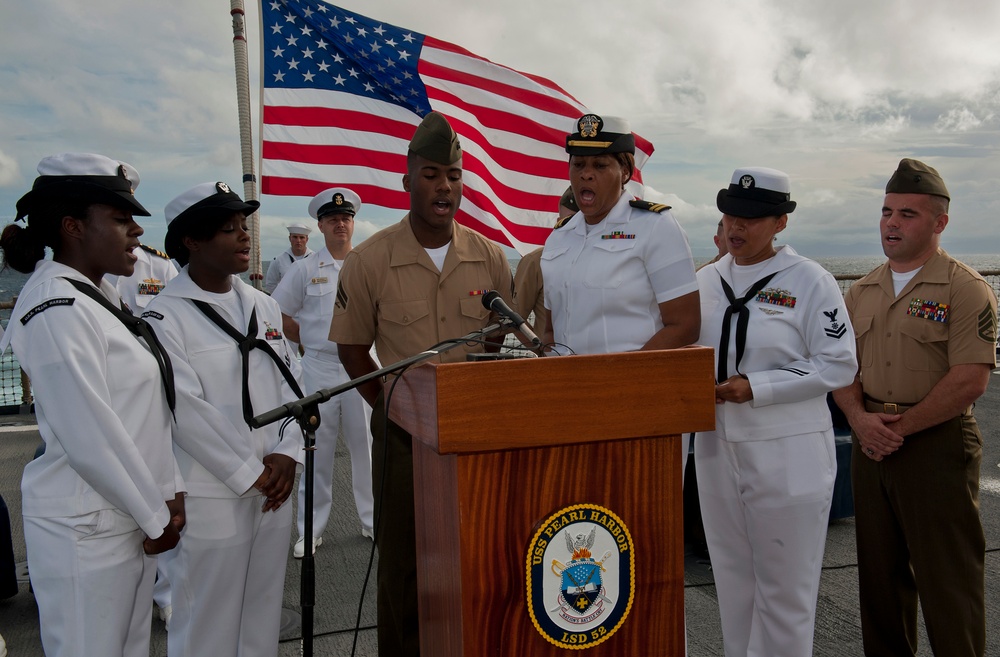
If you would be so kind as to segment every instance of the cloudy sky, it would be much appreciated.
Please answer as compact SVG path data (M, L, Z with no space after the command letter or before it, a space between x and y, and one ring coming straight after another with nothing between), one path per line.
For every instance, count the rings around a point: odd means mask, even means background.
M736 166L765 165L789 172L797 207L784 238L809 256L878 254L877 225L884 186L901 157L921 158L942 172L953 197L950 223L942 244L954 254L1000 253L1000 13L1000 3L988 0L843 0L828 2L634 0L616 3L582 0L441 1L343 0L344 8L461 45L495 62L552 79L597 113L625 116L657 149L644 171L648 199L668 202L688 233L696 259L710 256L717 213L713 200ZM0 5L0 224L12 220L16 199L30 187L40 157L65 150L97 151L134 164L143 176L137 196L153 213L144 241L159 247L165 232L161 210L176 193L205 180L225 180L237 187L241 177L230 7L224 0L86 0L10 0ZM283 224L306 217L307 198L264 196L261 240L265 260L287 246ZM258 13L256 3L247 1L252 98L259 94ZM366 206L357 238L398 220L399 212Z

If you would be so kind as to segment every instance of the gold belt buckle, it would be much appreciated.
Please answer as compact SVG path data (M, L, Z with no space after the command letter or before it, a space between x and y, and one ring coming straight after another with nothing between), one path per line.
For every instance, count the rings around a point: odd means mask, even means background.
M884 412L887 414L898 414L898 405L895 403L884 403Z

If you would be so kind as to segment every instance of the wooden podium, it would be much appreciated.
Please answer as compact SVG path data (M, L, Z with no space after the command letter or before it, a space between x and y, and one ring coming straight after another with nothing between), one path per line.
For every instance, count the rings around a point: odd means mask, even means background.
M427 365L404 374L393 395L389 416L413 434L419 610L422 654L435 657L543 656L573 653L597 656L673 657L684 654L682 496L680 434L714 428L714 366L712 349L695 347L678 350ZM574 601L598 620L583 623L570 601ZM568 552L574 539L577 546L604 553ZM600 617L618 618L614 626L599 626ZM601 541L619 541L608 550L601 549Z

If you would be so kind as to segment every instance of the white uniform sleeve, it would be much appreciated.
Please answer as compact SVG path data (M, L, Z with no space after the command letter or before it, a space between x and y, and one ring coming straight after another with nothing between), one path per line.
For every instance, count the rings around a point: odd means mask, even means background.
M276 258L271 261L265 276L264 287L265 291L269 294L273 292L280 280L280 269L278 265L278 259Z
M226 415L206 401L201 379L189 361L189 353L184 343L183 333L175 323L169 308L158 304L155 309L165 317L161 320L150 322L171 358L175 378L176 401L174 442L236 494L240 496L250 489L264 470L263 462L257 457L252 443L244 438L241 432ZM240 386L238 379L230 385Z
M802 357L776 369L748 373L748 378L753 392L752 407L756 408L781 403L793 403L818 397L851 384L857 371L857 365L853 332L843 298L836 281L828 274L823 274L809 291L806 301L806 313L802 325L802 338L806 345L806 352Z
M306 258L292 265L289 270L277 285L271 289L272 298L277 302L282 313L291 317L295 318L302 308L304 300L306 266Z
M130 515L148 537L159 538L170 518L163 495L145 461L111 405L106 358L109 343L99 320L87 310L81 299L72 306L53 307L36 315L14 337L14 352L30 356L33 365L30 372L33 387L57 402L59 408L45 414L55 439L59 441L72 468L93 489L117 508Z
M653 232L644 247L646 249L643 260L658 304L675 299L698 290L698 284L695 274L694 263L686 234L668 210L654 221Z

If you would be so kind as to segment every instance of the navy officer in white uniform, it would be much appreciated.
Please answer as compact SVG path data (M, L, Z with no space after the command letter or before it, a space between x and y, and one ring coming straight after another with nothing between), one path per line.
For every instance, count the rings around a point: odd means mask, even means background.
M561 354L599 354L639 350L679 348L697 340L700 325L699 296L693 259L686 236L667 206L634 199L624 188L635 172L634 136L623 118L590 114L581 117L566 138L571 188L579 211L556 227L547 240L540 258L548 323L543 342ZM685 459L689 448L686 437L679 446Z
M698 271L702 320L699 344L717 349L716 430L695 434L695 459L702 514L718 595L726 657L799 657L812 654L816 602L836 470L833 429L826 394L851 383L857 368L853 335L841 292L833 277L818 264L795 253L789 245L774 247L775 236L784 230L796 203L791 200L789 176L772 168L737 168L727 189L720 190L717 197L728 254Z
M268 294L272 293L282 278L296 261L311 256L314 252L307 246L311 228L302 223L293 223L286 226L290 247L272 260L265 275L264 288Z
M105 277L116 289L133 314L139 315L170 279L177 275L177 268L165 253L153 247L140 243L138 248L132 250L136 260L133 273L129 276L109 274ZM139 185L139 174L135 169L126 163L121 164L127 168L128 176L133 182L133 189Z
M167 282L177 275L177 269L166 253L147 245L141 244L132 252L137 258L134 274L130 276L121 276L107 275L107 279L118 291L122 299L136 315L140 314L148 304L163 288Z
M635 172L635 139L625 119L588 114L580 118L567 138L570 182L579 211L549 234L541 256L545 306L550 318L544 343L554 345L558 353L593 354L646 349L676 348L693 343L699 332L699 305L695 269L687 238L667 206L636 200L623 189Z
M306 395L344 383L350 379L340 361L336 344L328 339L337 291L339 273L345 257L351 251L356 215L361 206L361 198L348 188L331 188L316 195L309 204L309 213L317 222L326 245L311 257L295 262L271 295L281 308L284 330L287 338L302 345L304 349L301 364ZM361 534L373 538L373 504L371 450L372 438L366 413L368 406L355 388L324 402L320 408L322 421L316 435L313 523L314 547L320 545L331 512L334 458L338 435L341 431L351 456L354 501L361 524ZM293 556L300 559L305 552L304 513L305 477L299 481L297 523L299 538L293 549Z

